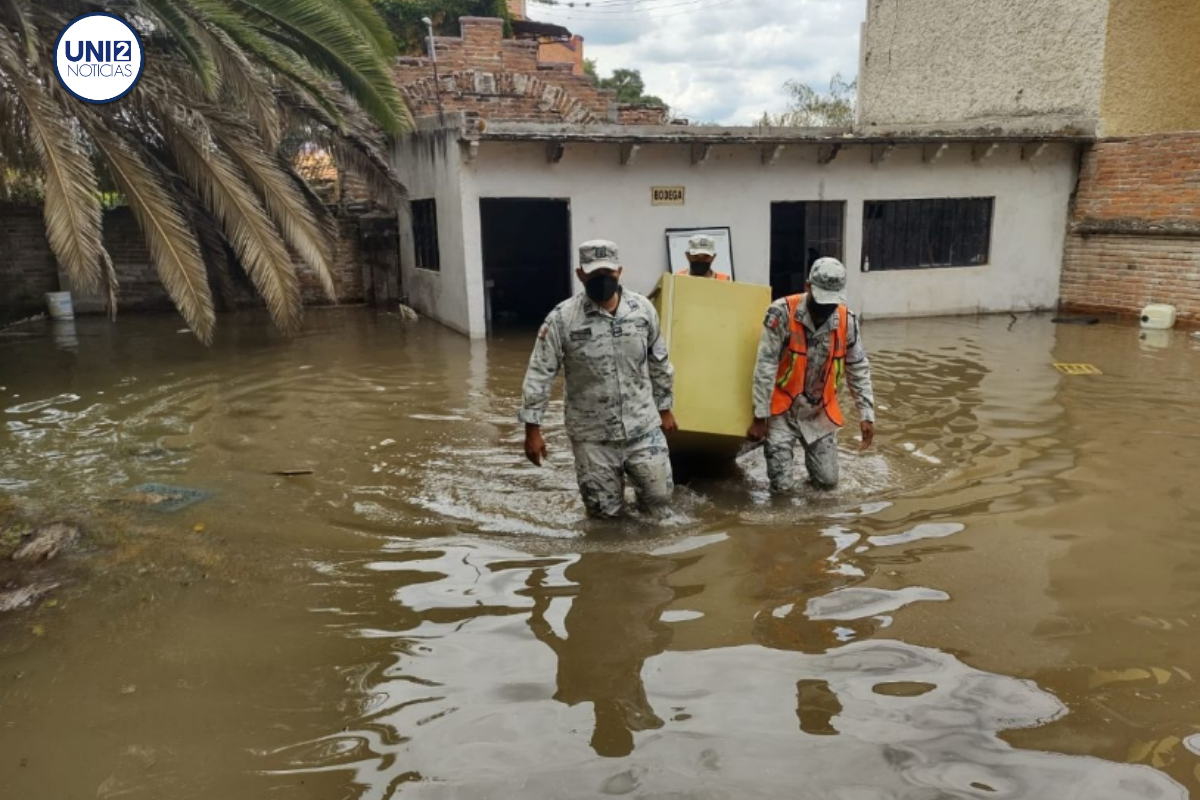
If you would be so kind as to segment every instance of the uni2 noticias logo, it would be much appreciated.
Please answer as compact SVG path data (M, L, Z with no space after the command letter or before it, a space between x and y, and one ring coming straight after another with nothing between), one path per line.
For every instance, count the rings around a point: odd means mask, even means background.
M78 17L66 26L60 34L54 48L54 66L57 77L64 88L77 99L94 104L110 103L123 97L135 87L141 76L144 64L144 48L136 31L123 18L107 13L97 12Z

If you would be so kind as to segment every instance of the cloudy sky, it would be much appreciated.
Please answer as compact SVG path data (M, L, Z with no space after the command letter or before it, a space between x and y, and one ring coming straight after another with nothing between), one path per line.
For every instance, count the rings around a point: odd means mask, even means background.
M787 106L782 83L793 78L825 90L835 72L849 79L857 73L860 26L865 17L866 0L558 0L556 7L528 0L529 17L560 24L585 37L585 56L596 59L602 76L617 68L640 68L649 93L663 97L677 114L701 122L749 125L765 111L779 112Z

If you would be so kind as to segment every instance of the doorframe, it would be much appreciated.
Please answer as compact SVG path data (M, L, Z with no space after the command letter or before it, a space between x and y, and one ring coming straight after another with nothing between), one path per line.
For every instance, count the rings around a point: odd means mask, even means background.
M565 299L569 299L578 293L575 277L576 253L573 224L572 202L571 197L548 196L480 195L477 203L479 225L480 275L483 292L483 308L486 337L490 338L493 334L491 291L488 282L487 263L483 231L484 227L484 214L483 210L485 201L515 201L558 202L566 206L567 248L568 252L567 265L567 295Z

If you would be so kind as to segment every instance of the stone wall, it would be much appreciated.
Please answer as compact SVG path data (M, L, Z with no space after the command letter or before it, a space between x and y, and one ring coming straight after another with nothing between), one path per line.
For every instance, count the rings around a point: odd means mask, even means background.
M1200 323L1200 133L1152 136L1099 142L1085 154L1065 253L1062 289L1062 304L1071 309L1134 314L1151 301L1176 305L1182 321Z
M503 40L503 20L465 17L460 20L461 37L435 37L439 81L435 80L433 61L427 58L402 58L397 60L393 73L415 117L432 116L438 113L439 87L442 108L445 112L468 111L487 119L588 124L618 121L618 111L613 92L596 89L587 76L575 74L570 63L539 63L539 44L534 40Z

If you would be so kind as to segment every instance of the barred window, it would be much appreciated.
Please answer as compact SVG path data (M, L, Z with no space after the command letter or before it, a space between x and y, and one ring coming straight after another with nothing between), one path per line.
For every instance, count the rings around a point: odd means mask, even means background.
M867 201L864 208L863 271L983 266L989 262L994 198L940 198L936 199L882 201Z
M437 222L436 203L435 199L411 200L412 225L416 267L424 270L440 271L440 261Z

